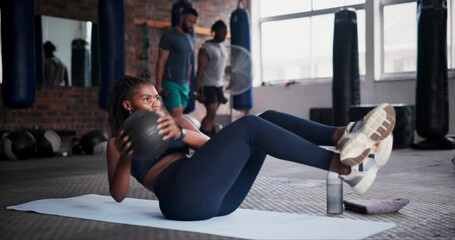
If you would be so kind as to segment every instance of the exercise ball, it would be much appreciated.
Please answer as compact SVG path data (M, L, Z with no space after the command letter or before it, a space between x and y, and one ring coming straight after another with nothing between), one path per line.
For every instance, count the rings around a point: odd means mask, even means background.
M3 150L5 155L7 159L12 160L20 160L27 159L33 156L35 152L36 148L36 141L32 134L27 131L18 131L10 133L6 136L3 142Z
M160 116L156 112L150 111L142 110L136 112L132 114L126 119L122 125L122 128L131 141L133 149L133 155L135 159L142 160L147 160L156 158L164 152L168 144L168 140L163 140L163 135L158 134L157 121Z
M56 132L52 130L38 129L34 129L32 130L26 130L28 131L33 135L36 141L36 150L34 156L39 158L52 157L61 150L62 141L60 137Z
M99 152L94 148L99 144L101 144L108 141L108 135L102 130L92 130L87 133L81 137L80 142L80 144L85 154L96 154Z

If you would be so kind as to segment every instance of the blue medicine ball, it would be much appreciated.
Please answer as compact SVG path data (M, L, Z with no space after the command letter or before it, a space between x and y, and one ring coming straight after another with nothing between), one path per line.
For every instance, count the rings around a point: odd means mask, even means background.
M157 124L158 125L157 121L160 116L156 112L144 110L140 110L133 113L126 119L122 125L126 135L130 138L132 144L133 150L133 158L140 160L148 160L156 158L164 152L168 144L168 140L164 141L162 138L165 136L158 134Z

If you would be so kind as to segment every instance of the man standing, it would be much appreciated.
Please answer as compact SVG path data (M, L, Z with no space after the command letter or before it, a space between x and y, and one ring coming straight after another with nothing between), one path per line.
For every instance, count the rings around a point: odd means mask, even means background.
M227 26L221 19L212 24L211 31L214 35L213 39L209 40L204 43L199 51L198 57L197 86L197 91L199 95L199 101L204 104L206 111L206 115L202 121L200 130L208 136L215 134L214 120L218 109L220 105L228 102L223 93L224 76L228 55L226 48L223 43L225 41L227 33Z
M194 43L190 34L193 30L193 28L197 21L198 15L197 11L192 8L186 8L181 11L179 22L175 27L165 33L160 40L158 59L156 66L156 89L163 98L165 106L172 116L178 118L183 116L183 112L189 100L189 95L190 89L189 82L191 71L191 58L194 52Z

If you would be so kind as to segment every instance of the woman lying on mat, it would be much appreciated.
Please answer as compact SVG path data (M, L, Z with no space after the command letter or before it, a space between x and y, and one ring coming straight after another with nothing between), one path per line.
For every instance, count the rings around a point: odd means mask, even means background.
M269 110L257 116L249 115L241 118L228 125L210 139L188 123L176 122L172 117L162 114L158 126L164 139L171 139L168 148L174 148L156 158L145 161L134 160L131 142L121 128L123 121L132 113L139 110L147 110L160 112L161 106L159 95L154 86L146 80L125 76L117 81L110 96L109 124L112 136L108 143L107 154L107 162L110 194L118 203L127 196L130 184L130 175L137 179L141 184L157 196L162 214L167 218L177 220L201 220L229 214L238 208L249 192L262 166L267 154L276 158L294 162L338 173L343 180L352 187L354 192L363 193L370 187L376 176L376 171L387 162L392 149L392 133L395 123L395 110L390 104L382 104L373 110L360 121L351 123L345 127L336 127L324 125L284 113ZM322 146L337 146L337 151L325 150ZM192 156L188 155L188 146L196 150ZM363 170L359 169L359 163L363 163Z

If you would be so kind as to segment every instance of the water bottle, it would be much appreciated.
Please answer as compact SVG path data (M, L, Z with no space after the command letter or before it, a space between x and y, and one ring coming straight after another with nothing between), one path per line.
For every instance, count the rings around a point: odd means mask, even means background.
M338 173L332 172L329 171L327 175L326 181L327 187L327 213L330 214L339 214L343 213L343 183L341 178L340 178Z

